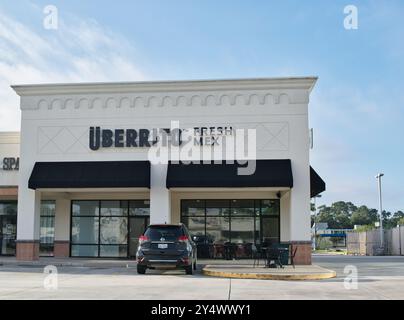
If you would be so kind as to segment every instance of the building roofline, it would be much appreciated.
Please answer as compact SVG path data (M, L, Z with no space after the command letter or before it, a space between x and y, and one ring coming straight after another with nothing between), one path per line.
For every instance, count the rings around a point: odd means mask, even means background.
M262 78L230 79L204 80L190 80L168 81L149 81L127 82L103 82L81 83L34 84L10 85L19 96L44 95L73 94L90 93L111 93L134 92L176 91L193 91L226 90L236 90L297 89L312 90L318 78L314 76L308 77L294 77Z

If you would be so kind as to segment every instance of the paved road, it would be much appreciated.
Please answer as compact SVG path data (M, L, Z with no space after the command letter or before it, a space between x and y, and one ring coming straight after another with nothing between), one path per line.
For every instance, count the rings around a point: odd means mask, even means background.
M356 257L334 256L317 256L313 258L315 264L337 271L337 278L333 279L316 281L300 281L296 282L286 281L251 280L211 278L201 275L200 270L193 276L188 276L180 271L152 271L144 276L137 275L134 268L108 268L62 267L58 268L58 290L46 290L43 285L45 277L42 268L32 267L20 267L16 268L0 267L0 299L193 299L243 299L391 299L404 299L404 257ZM344 267L351 264L357 268L359 277L358 288L349 290L344 287Z

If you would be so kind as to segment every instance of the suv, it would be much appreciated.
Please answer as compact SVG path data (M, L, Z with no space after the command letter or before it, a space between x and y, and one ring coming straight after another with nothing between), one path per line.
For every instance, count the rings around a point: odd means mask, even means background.
M139 243L136 255L137 261L137 272L140 274L145 274L147 268L153 269L157 267L162 268L184 268L187 274L192 274L196 267L197 255L195 243L192 240L187 229L184 224L156 224L154 225L150 225L139 239Z

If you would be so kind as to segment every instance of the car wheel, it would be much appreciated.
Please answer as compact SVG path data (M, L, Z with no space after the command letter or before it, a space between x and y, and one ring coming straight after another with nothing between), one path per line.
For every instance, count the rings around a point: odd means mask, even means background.
M185 271L187 275L192 275L193 273L193 266L192 264L190 265L185 267Z
M137 273L140 274L145 274L146 272L146 267L139 265L137 265Z

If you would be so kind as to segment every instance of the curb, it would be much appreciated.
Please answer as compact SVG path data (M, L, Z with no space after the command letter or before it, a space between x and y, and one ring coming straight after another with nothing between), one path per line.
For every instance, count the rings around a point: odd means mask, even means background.
M326 270L327 272L322 273L300 274L277 274L247 273L220 271L214 270L207 268L203 268L202 271L203 274L209 276L227 278L248 279L271 280L287 280L291 281L312 280L321 280L328 279L336 277L336 272L331 270Z
M120 268L127 269L135 266L136 265L132 266L129 263L124 265L122 264L115 265L113 264L94 264L78 263L72 262L74 263L62 263L58 262L40 263L21 262L17 263L0 262L0 267L5 267L9 268L16 267L24 267L39 268L43 268L49 265L52 265L58 267L63 267L84 268L101 269Z

